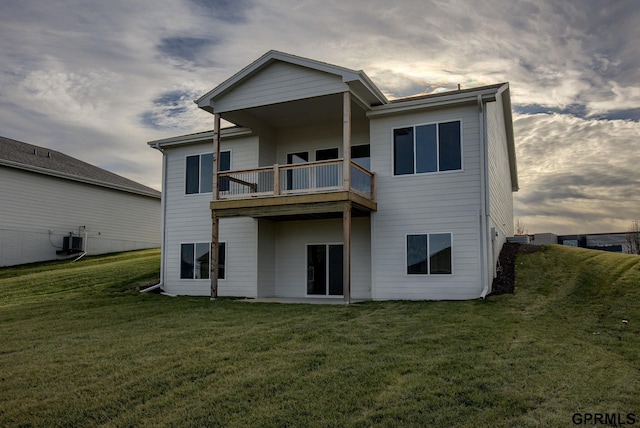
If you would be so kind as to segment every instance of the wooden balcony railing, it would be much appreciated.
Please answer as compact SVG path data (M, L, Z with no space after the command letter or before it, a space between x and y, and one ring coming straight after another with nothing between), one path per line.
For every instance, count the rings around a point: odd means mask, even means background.
M226 171L218 173L219 199L234 199L252 197L313 193L349 190L369 199L374 200L374 186L375 174L353 162L350 166L350 189L343 189L343 159L291 165L277 165L247 170Z

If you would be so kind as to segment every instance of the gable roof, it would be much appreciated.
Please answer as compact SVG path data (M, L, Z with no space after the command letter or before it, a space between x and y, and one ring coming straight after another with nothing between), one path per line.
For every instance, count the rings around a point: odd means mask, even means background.
M161 193L156 190L103 169L77 159L60 152L0 136L0 166L10 167L51 176L85 183L155 198L161 198Z
M271 50L195 101L198 106L206 111L213 112L212 103L213 100L223 95L267 67L274 62L279 61L339 76L343 82L348 84L353 90L357 91L359 95L363 96L369 105L374 105L385 104L389 101L362 70L353 70L339 66L293 55L273 50Z

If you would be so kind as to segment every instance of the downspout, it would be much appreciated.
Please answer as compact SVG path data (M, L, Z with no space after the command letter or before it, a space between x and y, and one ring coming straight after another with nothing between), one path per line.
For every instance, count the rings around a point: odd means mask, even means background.
M164 279L165 259L166 255L165 253L166 231L165 227L166 209L166 191L167 187L166 158L166 154L158 143L151 147L158 150L163 154L162 167L162 182L161 205L161 257L160 276L159 283L139 291L142 293L149 292L163 287Z
M485 130L484 108L482 97L479 93L477 96L479 128L480 144L480 158L481 166L480 170L481 192L480 223L480 249L481 271L481 280L482 290L479 297L484 299L489 291L488 258L487 249L488 245L487 240L487 200L488 194L486 186L487 180L487 154Z

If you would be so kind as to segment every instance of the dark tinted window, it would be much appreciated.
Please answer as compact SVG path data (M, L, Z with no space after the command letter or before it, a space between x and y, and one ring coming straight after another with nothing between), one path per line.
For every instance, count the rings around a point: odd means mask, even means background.
M365 145L351 146L351 157L354 162L359 165L366 169L370 169L370 145Z
M434 172L438 170L437 165L438 158L437 137L437 129L435 124L416 126L416 173Z
M394 129L394 175L414 174L413 126L409 128Z
M427 241L427 235L407 235L407 274L428 274Z
M329 149L324 149L316 150L316 161L320 161L338 159L338 157L339 153L338 148L331 148Z
M431 274L452 274L451 249L451 235L447 233L445 234L429 234L429 247L430 269Z
M461 169L461 140L460 121L455 122L441 123L439 125L439 149L440 171L455 170Z
M230 171L231 167L231 152L227 151L223 151L225 152L220 152L220 157L219 172ZM226 177L220 177L219 186L219 191L222 192L228 191L230 186L230 180Z
M213 153L201 155L201 159L200 186L200 193L208 193L212 192L213 170Z
M219 250L218 271L218 278L220 279L224 279L225 277L226 254L226 245L224 242L220 242L218 246Z
M185 190L187 194L199 193L199 156L198 155L194 156L188 156L186 159L186 186Z
M231 167L231 152L229 151L224 151L220 153L220 163L219 172L226 171L230 171Z
M180 279L193 279L194 273L194 244L181 244L181 256Z

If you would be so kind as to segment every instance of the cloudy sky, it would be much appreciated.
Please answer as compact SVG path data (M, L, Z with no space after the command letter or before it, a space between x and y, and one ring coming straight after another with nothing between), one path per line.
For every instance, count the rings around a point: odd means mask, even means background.
M2 136L58 150L160 190L162 156L145 144L151 140L211 129L213 116L196 108L192 101L271 49L365 71L389 98L449 89L510 81L521 191L514 195L516 216L529 232L575 233L624 231L640 214L640 4L638 0L400 0L396 1L358 0L0 0L0 132Z

